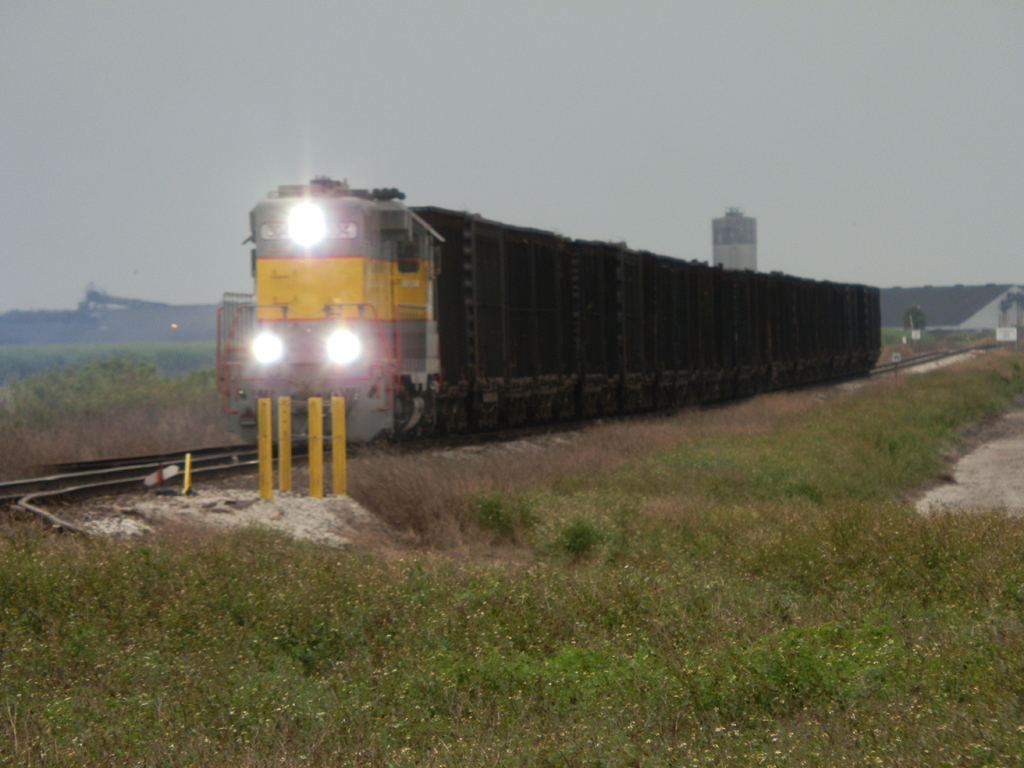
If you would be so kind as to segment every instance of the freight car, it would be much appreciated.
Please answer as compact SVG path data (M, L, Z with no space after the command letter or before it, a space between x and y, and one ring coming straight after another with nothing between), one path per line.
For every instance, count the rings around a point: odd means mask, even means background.
M218 381L229 428L251 443L256 437L256 399L290 394L294 435L305 432L305 400L312 396L345 395L348 440L435 435L670 408L745 396L786 387L866 374L880 352L879 294L877 288L813 281L784 275L731 271L630 249L623 244L572 240L550 232L501 224L473 214L430 207L408 208L398 190L352 190L344 183L318 177L308 185L282 186L254 208L250 217L255 294L226 294L218 316Z

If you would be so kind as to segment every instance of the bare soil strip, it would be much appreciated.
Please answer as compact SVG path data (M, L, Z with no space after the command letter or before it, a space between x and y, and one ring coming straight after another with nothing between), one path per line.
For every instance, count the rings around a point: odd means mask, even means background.
M334 547L346 548L355 544L365 545L402 539L400 535L348 497L309 498L289 492L276 492L272 501L260 499L254 490L206 488L187 495L128 494L91 503L83 512L82 526L96 534L146 534L163 525L208 525L216 527L232 527L260 525L287 533L297 539L308 540Z
M957 460L945 477L946 483L930 489L916 502L916 509L923 514L954 510L975 511L1002 510L1015 515L1024 514L1024 409L1011 411L992 421L981 424L967 438L968 452Z

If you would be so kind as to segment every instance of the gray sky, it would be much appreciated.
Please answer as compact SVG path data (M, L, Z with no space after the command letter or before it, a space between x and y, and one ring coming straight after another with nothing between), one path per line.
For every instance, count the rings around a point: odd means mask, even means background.
M55 2L0 0L0 309L72 308L90 281L114 294L179 303L215 303L223 291L249 291L247 211L272 188L324 174L364 187L400 187L410 203L470 210L510 224L552 229L575 238L625 240L630 246L688 259L711 260L711 220L736 205L758 219L758 268L823 279L889 286L1024 281L1024 2L466 2Z

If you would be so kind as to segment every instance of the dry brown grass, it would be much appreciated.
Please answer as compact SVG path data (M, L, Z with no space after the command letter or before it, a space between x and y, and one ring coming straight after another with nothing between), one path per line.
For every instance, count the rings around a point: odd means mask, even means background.
M412 534L426 547L451 548L472 542L481 535L468 503L473 495L486 491L523 492L555 482L608 473L632 459L707 435L753 434L770 429L781 420L803 412L854 389L848 384L764 395L747 400L711 408L686 410L672 415L595 424L580 431L521 441L450 451L410 454L387 450L374 451L349 461L349 494L396 529ZM875 382L864 381L859 386L878 386Z
M0 431L0 479L12 479L37 475L54 464L129 456L171 452L232 443L238 439L224 430L219 403L213 402L208 405L181 405L136 407L62 420L57 426L34 427L5 425Z

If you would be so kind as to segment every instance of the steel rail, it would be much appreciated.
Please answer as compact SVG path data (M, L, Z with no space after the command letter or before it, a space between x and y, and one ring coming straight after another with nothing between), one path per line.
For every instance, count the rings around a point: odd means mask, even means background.
M114 482L124 479L129 482L142 473L148 474L174 463L183 463L186 451L157 457L122 458L109 461L87 462L85 468L75 464L67 465L58 465L58 469L69 468L50 475L22 479L0 483L0 502L22 497L37 490L49 489L56 485L97 478ZM192 464L194 473L209 465L221 466L218 462L230 460L231 464L241 464L257 454L255 450L244 446L245 450L213 453L200 450L192 453Z
M191 453L193 462L249 453L257 454L257 445L226 445L165 453L64 463L51 465L57 474L66 474L75 472L129 466L167 464L182 460L186 453Z
M878 365L869 372L870 376L892 371L896 369L916 366L953 356L973 351L982 351L996 348L995 342L951 351L939 351L927 353L895 362Z
M147 475L134 475L136 476L102 480L98 482L66 486L55 488L37 490L19 497L13 506L36 515L51 523L56 528L86 535L96 535L87 529L63 519L33 503L37 499L66 496L118 489L134 489L143 484ZM248 460L191 469L193 474L202 474L232 471L257 465L259 460ZM44 480L51 484L56 484L74 477L80 477L90 473L74 473L70 475L58 475L47 478L36 478L37 481Z

